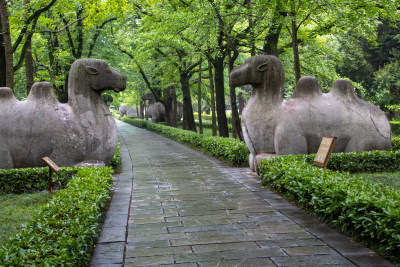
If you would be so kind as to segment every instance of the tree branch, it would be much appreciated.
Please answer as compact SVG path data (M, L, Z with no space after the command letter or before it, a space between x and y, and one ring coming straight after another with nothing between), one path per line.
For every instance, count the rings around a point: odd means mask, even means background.
M48 5L43 8L36 11L26 20L25 24L20 33L16 41L13 46L13 51L14 53L20 44L23 38L24 37L30 23L35 19L37 20L37 19L40 15L42 13L48 10L55 4L57 0L52 0ZM31 28L31 31L33 31L36 25Z

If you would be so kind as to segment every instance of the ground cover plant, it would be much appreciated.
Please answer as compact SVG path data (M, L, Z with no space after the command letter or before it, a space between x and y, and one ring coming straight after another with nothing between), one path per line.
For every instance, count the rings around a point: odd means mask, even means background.
M59 191L52 197L48 203L42 206L37 216L21 231L9 241L0 247L0 265L13 266L25 266L29 265L50 266L60 265L83 266L89 262L90 256L90 251L94 244L100 230L101 224L103 220L103 212L110 197L110 189L112 185L112 169L108 167L93 167L91 168L64 168L67 170L74 171L74 174L67 184L65 189Z
M25 225L34 219L41 206L48 202L53 194L46 191L41 192L22 194L0 194L0 245L5 243L9 238L13 236L23 229L24 225Z
M259 166L259 176L263 179L261 184L271 187L297 203L323 221L342 231L348 235L361 241L373 248L382 255L389 258L395 262L400 262L400 190L377 181L371 181L361 176L352 175L352 173L363 172L391 172L400 170L400 151L383 152L379 151L351 153L344 153L332 154L328 169L318 168L312 165L315 155L283 156L262 160Z

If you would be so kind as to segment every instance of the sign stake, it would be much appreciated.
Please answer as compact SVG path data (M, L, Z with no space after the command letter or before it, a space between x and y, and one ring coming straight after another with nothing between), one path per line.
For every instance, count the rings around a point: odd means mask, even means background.
M49 185L48 189L49 193L51 193L52 187L52 173L53 171L57 173L61 170L60 169L49 157L43 157L42 159L49 168L49 178L48 185Z

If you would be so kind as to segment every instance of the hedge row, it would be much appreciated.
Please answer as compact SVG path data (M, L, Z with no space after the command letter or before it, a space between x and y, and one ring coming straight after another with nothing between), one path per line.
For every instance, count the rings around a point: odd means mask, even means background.
M120 169L121 163L120 147L120 143L118 138L118 142L117 145L116 150L112 159L109 165L109 166L113 168L114 172L118 171L119 167Z
M172 139L186 144L190 146L201 150L211 155L227 162L233 166L248 166L248 158L249 152L245 143L233 138L213 137L208 137L194 132L171 127L161 124L157 124L144 120L128 118L119 118L125 122L138 127L147 129Z
M13 169L0 169L0 192L5 193L14 193L14 194L38 191L46 190L48 186L49 169L46 167L41 168L35 168ZM52 173L52 185L53 189L57 189L64 188L72 177L78 170L78 168L61 168L60 173Z
M396 262L400 262L400 191L390 187L386 187L379 183L373 183L349 174L349 172L357 172L388 171L400 169L400 151L390 152L372 151L374 152L350 153L333 154L329 166L330 170L314 167L311 162L316 155L281 156L263 160L259 164L259 176L263 178L262 184L267 185L282 193L288 198L296 202L325 222L337 228L352 237L365 242L375 249L382 255L390 258Z
M38 216L26 226L27 227L4 245L0 247L0 265L11 266L31 266L35 265L42 266L85 266L89 263L91 250L99 233L103 218L102 214L107 202L110 197L110 189L112 185L112 169L105 167L102 168L96 167L90 168L79 168L74 177L70 180L65 189L57 192L46 205L42 206Z
M390 121L390 123L392 134L396 135L400 135L400 121Z

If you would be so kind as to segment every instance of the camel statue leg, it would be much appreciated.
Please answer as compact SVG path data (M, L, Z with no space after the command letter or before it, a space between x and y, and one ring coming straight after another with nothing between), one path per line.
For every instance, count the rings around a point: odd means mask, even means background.
M275 153L278 155L283 155L292 154L296 155L301 154L309 154L307 141L305 137L298 127L296 130L293 126L288 128L284 126L280 125L276 128L275 137Z

